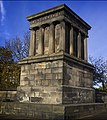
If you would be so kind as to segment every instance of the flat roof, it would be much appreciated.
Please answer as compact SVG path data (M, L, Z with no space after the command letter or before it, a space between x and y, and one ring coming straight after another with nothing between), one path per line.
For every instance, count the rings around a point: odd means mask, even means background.
M66 5L65 4L61 4L61 5L51 8L41 12L34 14L30 16L28 16L26 17L28 21L31 21L32 19L40 17L45 15L59 10L63 10L63 9L67 11L72 15L79 21L83 24L89 29L91 29L91 26L88 24L80 17Z

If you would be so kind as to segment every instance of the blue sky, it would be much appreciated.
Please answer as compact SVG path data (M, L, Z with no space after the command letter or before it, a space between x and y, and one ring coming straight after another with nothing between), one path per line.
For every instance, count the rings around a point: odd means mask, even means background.
M92 28L89 32L88 45L88 54L93 56L96 57L103 56L106 60L107 56L107 15L107 1L22 1L0 1L0 46L3 46L4 44L5 39L7 39L15 37L16 35L22 37L24 34L29 28L29 23L26 19L26 16L28 16L47 9L61 4L65 4L69 7L75 12L84 20L90 25L92 26Z

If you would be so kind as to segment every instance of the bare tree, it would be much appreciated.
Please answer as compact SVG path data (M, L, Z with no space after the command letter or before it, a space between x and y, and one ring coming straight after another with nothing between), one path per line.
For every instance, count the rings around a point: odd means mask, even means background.
M16 37L5 41L5 48L10 49L8 50L12 51L13 58L16 62L17 61L24 58L28 56L29 45L30 37L30 32L29 31L25 33L23 39L20 39L17 35Z
M100 82L102 85L104 91L107 81L107 60L105 60L101 57L97 58L89 57L90 64L91 63L94 67L93 79L93 83L94 85L98 85Z

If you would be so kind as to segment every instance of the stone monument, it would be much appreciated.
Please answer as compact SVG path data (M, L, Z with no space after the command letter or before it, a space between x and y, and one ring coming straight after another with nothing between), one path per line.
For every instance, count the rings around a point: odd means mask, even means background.
M22 59L19 63L21 66L20 85L17 89L17 97L18 101L10 102L0 102L0 115L6 115L7 119L9 115L15 118L29 119L46 120L71 120L78 119L92 115L98 114L102 112L107 112L107 103L95 103L95 93L92 86L93 74L93 66L88 63L87 52L87 44L88 32L91 28L90 26L67 6L63 4L63 5L58 6L36 14L26 17L30 23L30 27L31 33L30 40L29 57Z
M91 28L90 26L67 6L64 4L47 10L27 17L27 19L30 23L30 29L31 33L30 40L29 57L23 59L18 63L22 66L21 67L20 86L17 88L18 98L20 102L23 102L39 104L58 104L62 105L67 104L93 103L94 101L94 91L92 87L93 73L93 66L88 63L87 46L88 30L92 29Z

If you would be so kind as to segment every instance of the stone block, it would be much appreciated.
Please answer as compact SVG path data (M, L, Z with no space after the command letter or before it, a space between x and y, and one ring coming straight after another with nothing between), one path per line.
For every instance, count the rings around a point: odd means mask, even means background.
M24 76L29 75L30 71L28 70L24 70L26 71L21 72L21 76Z
M20 81L23 81L26 76L27 75L21 75L20 77Z
M40 73L36 75L35 76L35 80L42 80L46 79L46 75L44 74Z
M33 80L29 81L29 86L34 86L35 82L36 81Z
M63 73L63 68L61 67L57 67L59 68L52 68L52 73Z
M35 68L35 64L33 62L31 65L31 69L34 70Z
M25 65L22 65L21 68L21 72L25 71Z
M31 91L34 92L38 92L42 89L35 87L31 87Z
M43 98L48 96L47 93L40 93L40 94Z
M33 86L41 86L42 84L42 80L35 80L35 85Z
M52 66L51 62L47 62L46 64L46 68L51 68Z
M63 65L63 61L58 61L58 67L63 67L64 63Z
M52 79L52 76L54 75L50 74L46 74L45 77L46 75L46 79Z
M42 86L49 86L49 81L51 80L41 80L42 84Z
M24 87L20 87L20 91L21 90L28 93L31 91L31 87L30 86L26 86Z
M55 79L63 79L63 74L61 73L53 73L52 76L53 81Z
M37 102L37 103L42 101L44 99L41 97L31 97L30 100L31 98L31 102Z
M31 68L30 72L31 76L33 74L34 75L38 73L38 71L36 70L32 70Z
M61 106L53 106L53 112L56 113L64 113L64 108Z
M32 69L32 66L27 64L25 66L25 70L29 70Z
M47 68L49 69L45 69L45 73L47 74L48 73L52 73L51 69Z
M37 67L40 68L46 68L46 63L40 63L40 65L39 63Z
M59 60L55 61L54 62L53 60L52 65L53 68L58 67L62 67L63 65L63 61Z
M54 80L54 79L50 81L50 86L53 87L51 86L56 87L63 85L62 84L62 80L61 79L57 80Z

